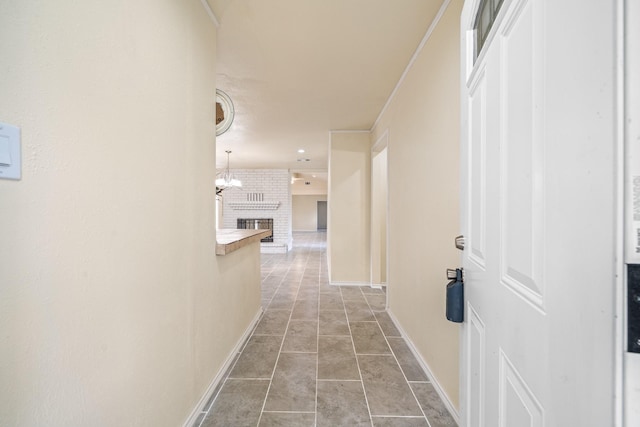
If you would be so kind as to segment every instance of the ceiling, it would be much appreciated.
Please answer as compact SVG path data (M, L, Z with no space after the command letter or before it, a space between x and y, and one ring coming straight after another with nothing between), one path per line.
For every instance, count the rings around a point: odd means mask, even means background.
M225 150L231 150L231 168L282 168L304 173L305 179L323 174L326 180L329 130L369 130L376 120L442 4L439 0L207 0L218 22L217 86L231 97L236 113L234 121L227 132L217 137L217 156L219 169L226 165Z

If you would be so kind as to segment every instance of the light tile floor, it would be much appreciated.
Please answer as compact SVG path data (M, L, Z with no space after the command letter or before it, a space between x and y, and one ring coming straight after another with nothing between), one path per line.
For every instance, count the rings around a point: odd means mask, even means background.
M443 427L456 425L411 351L385 311L386 297L384 291L365 287L338 287L329 285L326 261L326 235L322 233L295 233L294 249L285 255L262 255L262 300L264 314L225 378L195 425L200 427L281 426L342 426L397 427L420 426Z

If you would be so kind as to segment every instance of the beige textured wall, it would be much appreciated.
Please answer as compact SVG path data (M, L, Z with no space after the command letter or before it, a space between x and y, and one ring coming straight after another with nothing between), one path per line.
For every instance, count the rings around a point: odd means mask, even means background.
M317 201L327 201L327 196L305 195L292 195L292 201L293 231L317 231Z
M140 0L31 2L4 0L0 17L0 119L22 129L23 180L0 182L0 426L182 426L259 308L258 245L227 257L215 257L215 223L213 182L215 178L214 113L216 31L199 0Z
M328 254L331 282L346 282L369 283L370 279L370 153L370 132L336 132L331 135L329 162L328 238Z
M374 130L372 141L377 141L385 131L389 131L388 153L389 159L389 222L390 226L389 299L390 309L419 351L454 405L458 405L459 327L445 320L445 269L460 265L459 254L452 243L459 230L459 17L463 0L453 0L413 65L389 107Z
M294 180L291 186L291 191L293 195L310 195L327 196L327 188L326 171L324 172L319 172L315 178L313 177L311 173L307 174L303 178ZM305 182L309 182L310 184L306 186Z

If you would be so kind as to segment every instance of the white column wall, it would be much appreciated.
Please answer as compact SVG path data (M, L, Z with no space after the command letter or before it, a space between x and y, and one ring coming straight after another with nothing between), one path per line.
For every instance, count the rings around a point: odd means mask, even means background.
M370 284L370 223L371 175L370 132L333 132L331 138L329 168L328 233L328 252L331 282L337 284Z

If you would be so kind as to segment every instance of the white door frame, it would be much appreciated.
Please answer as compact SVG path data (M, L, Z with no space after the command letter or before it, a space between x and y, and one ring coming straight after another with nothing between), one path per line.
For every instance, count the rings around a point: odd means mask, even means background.
M634 200L632 176L640 176L640 144L636 138L640 129L637 118L640 114L640 85L637 80L640 70L640 4L635 0L618 0L616 4L618 8L618 45L618 107L620 115L618 146L619 150L618 163L619 167L618 190L619 223L616 231L619 238L618 258L618 279L617 283L618 297L617 349L616 354L618 365L616 371L616 426L633 427L640 425L640 354L627 352L627 264L640 264L640 253L636 253L637 239L636 233L640 232L638 222L633 220Z
M386 177L385 177L387 189L389 188L389 158L388 153L389 129L386 129L371 147L371 156L370 154L372 184L373 183L374 165L374 158L376 154L386 149L387 150L386 173ZM374 192L373 185L371 185L371 195L370 199L372 203L370 214L370 239L371 243L370 256L370 282L372 287L381 288L382 284L373 282L373 254L374 234L373 229L374 225L372 220L374 206L373 208ZM386 278L385 287L388 283L389 277L389 193L387 190L386 199L386 249L385 247Z

